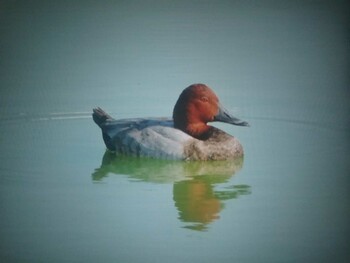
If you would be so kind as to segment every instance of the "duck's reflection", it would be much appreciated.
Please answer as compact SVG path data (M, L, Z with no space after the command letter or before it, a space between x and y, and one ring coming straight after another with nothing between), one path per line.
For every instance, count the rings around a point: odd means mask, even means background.
M102 181L103 178L111 174L124 174L133 179L155 183L173 183L173 198L175 205L179 212L179 219L187 224L185 227L196 230L206 230L209 223L219 218L219 213L224 208L223 200L233 199L244 194L250 194L250 187L246 185L224 185L234 174L242 168L243 163L243 159L239 159L235 161L195 162L171 161L141 158L135 158L123 156L117 156L107 150L103 157L101 167L97 169L92 175L93 181Z

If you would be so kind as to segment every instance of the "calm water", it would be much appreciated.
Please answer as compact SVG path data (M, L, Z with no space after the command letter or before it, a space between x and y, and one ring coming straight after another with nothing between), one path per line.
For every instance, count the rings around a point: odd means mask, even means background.
M0 122L0 258L2 262L348 262L350 205L349 200L350 162L349 87L348 69L349 63L347 6L339 1L299 4L288 2L271 3L236 1L131 1L100 4L62 2L54 4L6 1L0 5L1 62ZM91 107L100 106L118 118L156 116L171 116L173 106L182 89L194 82L207 83L215 90L224 105L238 116L252 125L248 128L214 124L239 138L245 149L245 158L234 162L181 162L117 157L106 151L99 130L90 117Z

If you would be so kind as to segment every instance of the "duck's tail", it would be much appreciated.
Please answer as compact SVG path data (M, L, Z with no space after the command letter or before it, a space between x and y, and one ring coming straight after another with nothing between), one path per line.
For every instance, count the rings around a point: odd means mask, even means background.
M92 116L95 123L101 128L102 125L108 120L113 120L113 118L103 110L99 107L93 109L93 113Z
M102 129L102 133L103 139L107 148L112 151L115 151L115 147L113 144L111 136L108 133L108 125L105 124L109 121L115 120L109 115L105 111L98 107L98 108L93 109L93 113L92 116L95 123Z

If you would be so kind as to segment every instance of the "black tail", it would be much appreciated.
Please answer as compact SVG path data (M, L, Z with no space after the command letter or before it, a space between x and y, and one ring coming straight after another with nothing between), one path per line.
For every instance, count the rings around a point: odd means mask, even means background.
M115 146L113 145L112 138L108 135L107 130L108 132L108 126L103 125L109 120L114 120L111 116L106 113L105 111L98 107L98 108L93 109L93 112L92 116L95 123L102 129L102 133L103 139L107 148L112 151L115 151Z
M103 124L108 120L113 120L113 118L105 112L105 111L98 107L98 108L93 109L93 113L92 116L94 121L100 128L102 124Z

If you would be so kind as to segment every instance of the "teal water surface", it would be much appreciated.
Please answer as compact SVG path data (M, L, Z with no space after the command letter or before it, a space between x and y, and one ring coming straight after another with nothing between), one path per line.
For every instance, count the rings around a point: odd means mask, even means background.
M349 61L347 5L344 1L150 1L59 1L4 1L0 6L1 61L0 120L0 262L321 262L349 262L350 208L349 202L350 142L348 72ZM116 156L105 149L100 130L91 120L92 107L101 106L116 118L171 116L173 107L182 89L195 82L204 82L214 89L224 106L240 118L249 122L252 127L237 127L226 124L213 124L238 138L244 147L245 157L234 162L182 162Z

